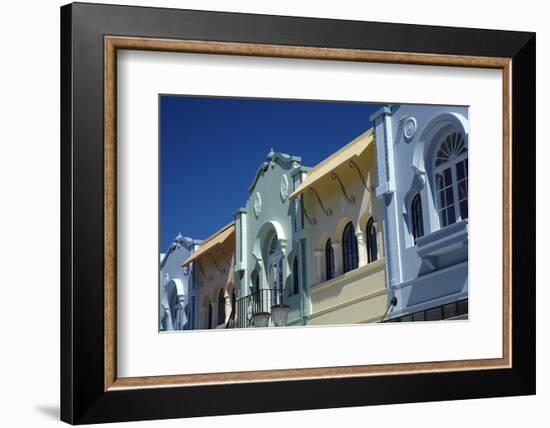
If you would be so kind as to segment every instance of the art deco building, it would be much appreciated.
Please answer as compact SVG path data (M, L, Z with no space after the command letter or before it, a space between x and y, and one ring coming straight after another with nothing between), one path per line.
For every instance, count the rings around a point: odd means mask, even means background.
M310 309L307 318L307 324L342 324L376 322L381 320L388 305L383 244L380 221L383 212L380 201L373 193L375 181L375 151L373 133L370 129L308 171L303 183L289 196L303 205L304 223L303 239L309 259L307 266L309 282L307 297Z
M239 293L236 303L236 321L230 326L243 327L255 326L345 324L381 321L388 306L383 241L378 220L382 214L381 202L374 194L375 154L372 130L369 130L323 161L312 168L304 167L299 157L271 151L260 166L250 187L246 206L235 213L236 231L236 282Z
M198 249L181 263L183 267L193 266L193 273L194 277L190 303L191 309L192 325L199 329L225 328L235 304L236 296L234 285L235 226L233 222L226 225L202 242Z
M236 236L235 280L239 291L236 311L237 327L276 325L284 322L285 325L300 325L306 322L309 311L307 277L307 248L306 243L299 234L303 230L300 215L296 212L294 202L289 199L290 192L299 184L306 169L301 164L300 158L271 150L266 159L259 167L248 189L248 198L244 207L235 212Z
M190 305L192 298L192 293L194 288L192 271L192 267L184 267L180 264L186 259L198 248L200 241L185 237L179 234L163 255L161 254L160 262L159 295L159 329L163 331L192 329L195 327L192 322L191 309Z
M387 263L387 278L392 306L388 316L395 321L435 320L467 317L468 307L468 112L466 107L393 105L382 108L371 117L375 131L378 179L376 193L383 205L382 219Z
M188 297L187 317L190 328L233 328L366 323L388 321L410 321L466 318L468 313L468 132L467 109L463 107L392 105L383 108L370 118L374 126L311 169L301 164L301 158L271 150L260 165L249 187L245 205L234 213L234 220L204 241L181 264L194 274L183 294ZM161 325L169 319L180 319L173 309L161 309ZM179 302L179 290L174 298L168 291L161 302Z

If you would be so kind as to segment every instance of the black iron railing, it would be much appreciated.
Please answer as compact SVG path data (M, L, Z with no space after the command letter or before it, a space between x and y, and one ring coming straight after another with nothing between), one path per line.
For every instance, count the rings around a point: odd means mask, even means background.
M283 304L283 290L278 288L276 289L260 289L246 296L240 298L236 300L236 303L232 310L229 320L227 324L227 328L245 328L253 326L253 315L259 313L271 313L271 306Z

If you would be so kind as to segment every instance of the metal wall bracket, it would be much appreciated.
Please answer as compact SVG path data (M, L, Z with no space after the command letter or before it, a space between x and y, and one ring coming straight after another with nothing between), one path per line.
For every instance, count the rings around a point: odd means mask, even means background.
M223 259L228 261L227 265L230 269L231 263L231 261L229 257L228 258L225 252L221 246L218 247L222 255ZM225 269L224 272L226 272Z
M225 269L220 269L220 268L214 257L210 253L206 252L206 253L210 258L215 266L219 274L220 273L225 273Z
M356 200L354 196L348 194L339 176L334 172L332 172L331 177L332 180L337 180L340 186L341 190L348 202L352 203L352 204L356 202Z
M206 279L208 281L212 281L213 278L211 277L209 277L205 274L201 264L198 261L196 262L200 272L204 279Z
M359 167L356 162L353 159L349 161L349 165L351 169L356 169L359 175L360 179L364 186L366 190L373 194L374 190L374 187L366 184L366 181Z
M298 198L302 211L306 219L310 225L316 225L317 222L315 218L310 218L305 207L303 203L303 197L301 194Z
M324 205L317 192L313 187L311 187L308 189L308 193L314 195L315 195L316 198L319 204L319 205L326 216L332 216L332 211L330 208L328 209L325 208Z

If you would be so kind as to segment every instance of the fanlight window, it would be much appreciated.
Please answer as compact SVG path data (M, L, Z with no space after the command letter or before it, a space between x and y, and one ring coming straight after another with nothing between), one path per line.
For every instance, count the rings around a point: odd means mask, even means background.
M434 173L436 201L437 203L440 226L443 227L468 218L468 152L464 142L463 135L455 131L446 135L439 144L436 153L434 164L435 168Z
M453 132L448 134L440 144L439 148L436 154L435 165L437 167L442 164L446 162L451 161L457 157L463 154L467 154L467 149L464 143L463 137L461 133L457 132Z
M280 250L280 248L278 240L276 235L274 234L271 239L269 247L268 254L271 255L278 253Z
M335 260L334 251L332 245L331 239L328 239L326 243L325 250L326 277L327 281L335 277Z
M358 266L358 251L357 236L356 238L354 227L352 222L349 222L346 226L344 230L342 239L343 247L343 263L344 273L356 269Z

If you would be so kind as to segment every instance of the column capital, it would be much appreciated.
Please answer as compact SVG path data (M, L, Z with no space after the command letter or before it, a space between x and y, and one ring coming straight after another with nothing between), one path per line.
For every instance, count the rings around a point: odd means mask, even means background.
M388 106L384 106L378 110L370 116L370 120L371 122L375 122L376 120L382 116L389 115L391 115L391 110Z

